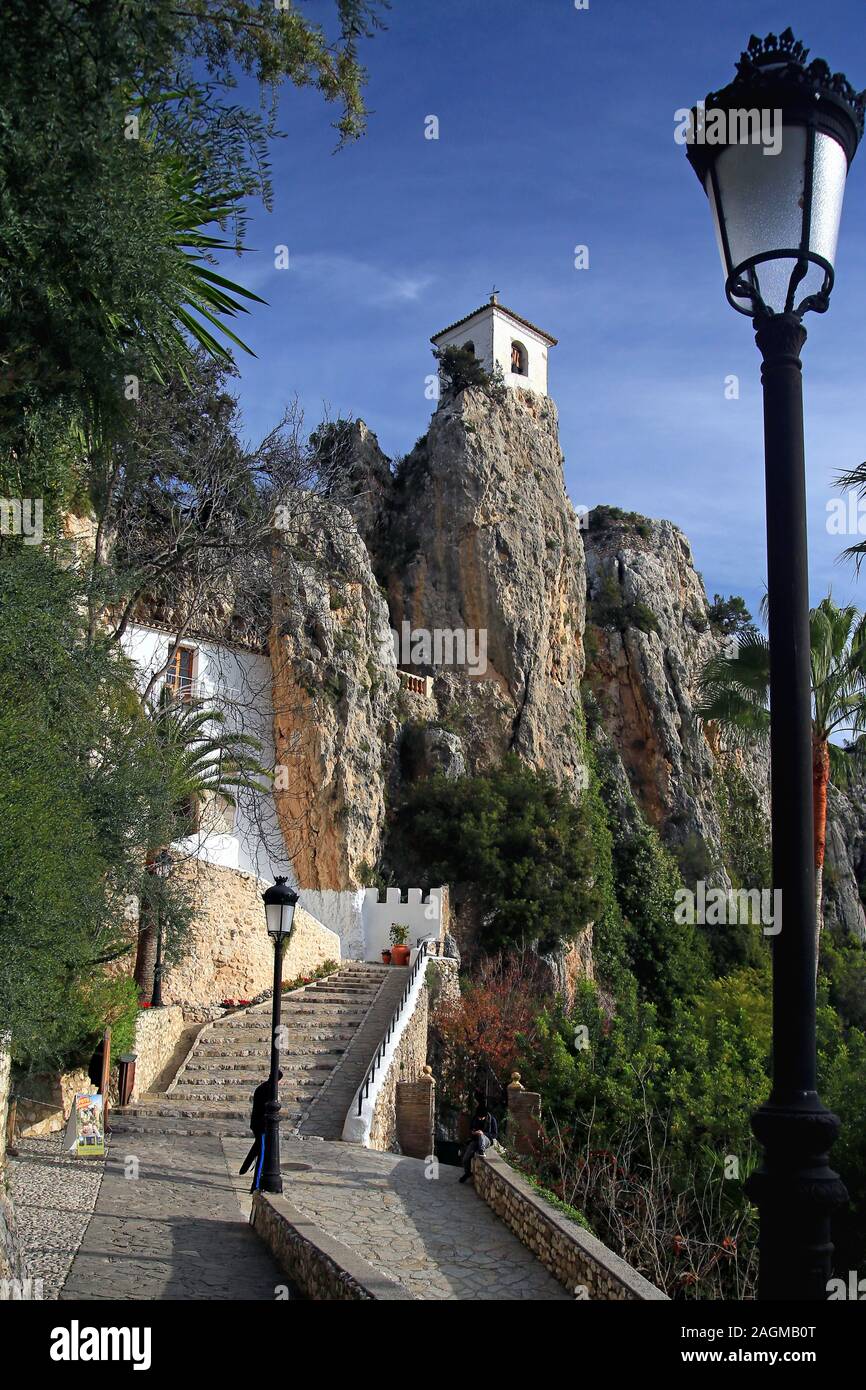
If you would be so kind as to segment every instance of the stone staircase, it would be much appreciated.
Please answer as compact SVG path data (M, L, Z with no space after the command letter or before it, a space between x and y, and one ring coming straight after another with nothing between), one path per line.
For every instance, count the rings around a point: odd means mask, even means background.
M271 1004L269 1000L239 1013L228 1015L203 1028L187 1058L164 1094L144 1094L130 1105L113 1110L109 1122L113 1133L197 1134L248 1137L252 1090L269 1075ZM297 1130L369 1014L389 976L388 966L347 961L333 975L283 997L282 1022L287 1040L281 1054L281 1126L286 1130Z

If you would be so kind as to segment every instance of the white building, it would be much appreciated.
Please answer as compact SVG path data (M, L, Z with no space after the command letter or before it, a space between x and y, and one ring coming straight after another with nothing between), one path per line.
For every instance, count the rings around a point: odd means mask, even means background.
M494 290L488 303L434 335L430 340L437 349L456 346L471 350L490 372L497 364L503 372L506 385L531 390L543 395L548 395L548 352L558 341L530 322L499 303L498 294Z
M338 890L312 890L301 887L287 855L271 792L235 787L236 806L217 798L196 808L197 832L172 844L175 854L195 857L221 868L238 870L270 883L281 873L298 889L302 907L340 938L342 957L376 961L390 942L390 927L395 924L408 926L410 946L442 934L442 890L435 889L425 896L420 889L388 889L382 902L376 889ZM130 624L121 640L125 653L136 664L138 684L143 691L155 676L151 697L155 702L163 685L170 687L174 698L207 709L219 709L224 717L223 730L244 733L261 744L256 758L264 769L275 770L274 717L271 664L267 656L244 647L197 637L184 637L178 642L174 631L154 625Z
M272 675L269 657L246 648L192 637L176 642L174 632L154 626L130 624L121 642L128 657L136 664L141 689L147 685L153 675L160 673L152 693L155 700L162 685L170 685L175 696L223 712L225 732L243 732L262 745L256 757L263 769L274 770ZM234 807L223 801L199 807L197 833L173 846L180 853L192 854L218 866L241 870L268 882L287 871L286 854L278 824L273 796L250 788L232 789L238 803Z

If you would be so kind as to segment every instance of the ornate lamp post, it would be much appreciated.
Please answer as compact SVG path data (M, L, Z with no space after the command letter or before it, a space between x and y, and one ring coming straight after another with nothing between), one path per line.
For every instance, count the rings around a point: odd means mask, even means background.
M157 907L157 924L156 947L154 969L154 981L151 1002L151 1007L163 1007L162 988L163 958L163 927L162 904L160 900ZM165 881L171 872L172 866L171 856L166 849L162 849L155 857L153 871L161 881Z
M761 353L764 412L771 701L772 852L774 887L782 891L782 930L773 940L773 1086L770 1098L752 1117L752 1127L764 1150L762 1166L750 1178L746 1189L760 1209L760 1299L824 1300L832 1270L831 1215L847 1201L846 1189L827 1161L840 1121L822 1105L816 1090L816 908L813 837L809 609L801 365L799 355L806 338L803 314L828 308L846 175L863 131L864 103L844 77L819 60L806 64L808 53L788 29L780 37L751 38L732 83L693 111L686 152L710 201L730 305L754 319L756 342ZM755 142L756 121L762 118L761 137Z
M282 954L285 943L290 939L298 896L288 885L285 877L278 876L273 886L263 893L267 928L274 945L274 968L270 1070L270 1093L265 1112L265 1149L259 1185L261 1190L278 1193L283 1191L280 1163L279 1112L279 1034L281 1015Z

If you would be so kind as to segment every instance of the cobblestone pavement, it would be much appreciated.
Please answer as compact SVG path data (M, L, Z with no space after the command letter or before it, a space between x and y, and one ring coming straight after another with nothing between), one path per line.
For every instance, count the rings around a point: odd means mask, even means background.
M310 1139L282 1141L283 1165L299 1162L311 1164L309 1171L284 1171L285 1196L324 1230L354 1250L390 1278L423 1300L567 1300L570 1296L475 1193L471 1183L459 1184L460 1169L441 1165L438 1179L427 1179L425 1162L340 1142ZM247 1150L242 1140L223 1138L228 1167L235 1172Z
M273 1300L286 1281L261 1241L245 1222L235 1194L218 1137L118 1133L112 1142L96 1207L61 1293L61 1299ZM137 1167L138 1177L125 1176Z
M23 1242L28 1275L33 1279L42 1281L42 1296L49 1300L57 1299L96 1203L104 1168L102 1158L78 1159L62 1150L63 1131L39 1138L16 1138L15 1145L18 1157L9 1157L8 1169L18 1231Z

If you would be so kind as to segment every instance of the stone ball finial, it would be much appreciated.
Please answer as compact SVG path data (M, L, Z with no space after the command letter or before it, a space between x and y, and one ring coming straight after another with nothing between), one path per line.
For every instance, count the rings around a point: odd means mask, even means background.
M422 1068L422 1072L420 1080L428 1082L432 1085L434 1084L434 1079L431 1066L425 1064Z
M511 1072L511 1080L507 1089L523 1090L524 1088L521 1083L521 1074L517 1070Z

